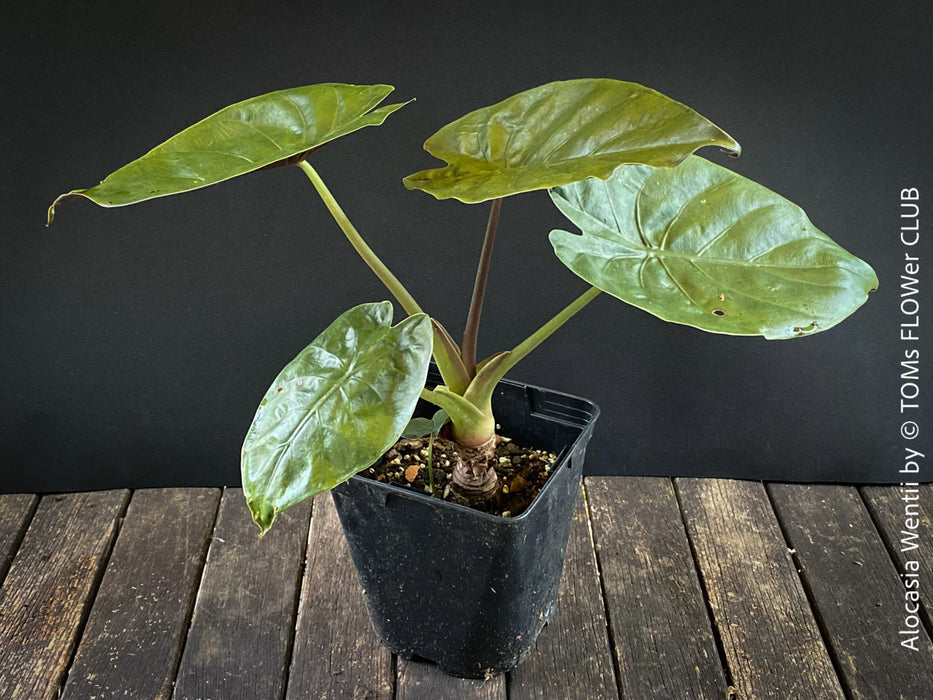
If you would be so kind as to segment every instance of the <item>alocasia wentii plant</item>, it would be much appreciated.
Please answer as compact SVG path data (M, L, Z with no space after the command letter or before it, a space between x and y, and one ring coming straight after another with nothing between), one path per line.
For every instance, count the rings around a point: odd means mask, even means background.
M322 145L366 126L377 126L407 102L378 107L393 89L389 86L317 85L275 92L232 105L188 128L91 188L64 193L49 207L49 223L61 201L84 198L106 207L121 206L200 188L260 169L294 164L304 171L350 242L409 316L393 326L391 302L363 304L343 313L280 372L262 400L242 448L243 487L254 519L264 533L281 511L334 486L369 466L402 435L420 397L443 409L462 456L453 474L453 486L466 498L482 498L497 487L490 459L496 436L491 401L496 384L516 364L602 291L667 320L719 333L789 339L826 330L853 312L878 285L873 270L815 228L801 209L767 189L694 154L702 146L717 146L738 155L740 147L728 134L686 106L641 85L609 79L585 79L548 83L471 113L443 127L425 143L425 149L447 165L405 177L405 187L468 203L492 202L463 340L458 344L436 319L431 318L363 240L308 160ZM546 188L557 207L581 232L552 231L549 238L560 261L593 286L517 346L477 362L476 341L500 207L504 197ZM424 386L432 354L444 384Z

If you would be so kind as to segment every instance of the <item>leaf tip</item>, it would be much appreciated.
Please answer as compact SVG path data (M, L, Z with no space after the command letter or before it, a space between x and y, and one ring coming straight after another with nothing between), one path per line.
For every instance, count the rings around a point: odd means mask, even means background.
M402 182L405 188L409 190L416 190L421 189L417 183L416 177L420 173L415 173L402 178Z
M730 145L725 145L721 147L721 151L730 157L735 158L741 156L742 148L740 144L736 141L730 137L731 141Z
M64 202L87 198L84 194L85 190L73 190L73 191L59 195L52 203L48 209L47 214L47 220L46 227L50 226L54 219L56 208L58 205Z
M251 500L247 502L253 521L260 528L259 538L262 538L271 528L278 512L276 508L268 504L258 503L255 501Z

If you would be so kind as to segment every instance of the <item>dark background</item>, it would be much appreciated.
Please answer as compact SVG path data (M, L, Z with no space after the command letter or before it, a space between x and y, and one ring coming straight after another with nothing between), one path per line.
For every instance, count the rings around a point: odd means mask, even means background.
M401 177L436 163L420 147L437 128L465 113L546 81L578 77L611 77L643 83L689 105L724 128L745 147L738 161L708 149L701 154L760 182L802 206L817 226L875 267L882 286L854 316L831 331L792 342L718 336L672 325L603 295L512 372L515 379L589 397L604 409L587 457L590 473L709 475L798 480L899 481L905 445L929 454L930 329L922 327L920 436L909 443L900 436L899 277L905 250L898 240L900 188L920 187L925 220L931 102L930 15L925 3L625 3L616 1L571 4L521 3L351 3L251 3L248 11L229 3L31 3L2 22L3 128L0 384L0 491L66 490L120 486L237 484L239 446L259 399L278 370L345 308L389 296L355 256L301 172L290 168L260 173L194 193L109 211L84 203L63 205L52 229L44 228L45 208L60 192L91 185L177 131L230 103L276 89L320 82L396 84L396 99L418 98L385 123L336 142L315 156L315 165L359 229L425 308L460 336L488 209L405 191ZM480 355L511 347L587 287L553 257L546 233L567 225L542 191L505 200L481 338ZM930 305L932 246L926 224L919 252L924 275L921 320Z

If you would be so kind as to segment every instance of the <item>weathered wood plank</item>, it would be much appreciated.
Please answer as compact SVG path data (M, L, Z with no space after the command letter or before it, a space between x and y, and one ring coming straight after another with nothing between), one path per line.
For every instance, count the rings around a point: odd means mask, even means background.
M777 510L824 628L826 637L847 691L852 697L881 698L933 698L933 647L919 619L910 638L915 640L916 651L901 646L905 615L905 589L856 489L837 485L803 485L771 484L769 488Z
M898 568L908 589L917 591L922 605L920 614L926 622L928 631L933 630L933 484L924 484L917 486L906 487L896 486L874 486L861 488L862 495L885 543Z
M220 494L216 489L176 489L139 489L133 495L87 622L64 692L66 700L82 700L93 697L125 697L162 699L170 697L176 668L182 649Z
M34 700L57 697L98 582L116 533L117 523L127 503L129 492L123 490L42 497L0 593L0 696L6 700Z
M585 482L596 551L600 565L613 642L615 647L622 698L702 698L725 697L727 689L708 614L671 482L662 478L589 478Z
M309 698L364 698L368 700L390 699L393 695L394 680L392 655L376 638L364 602L358 578L354 570L331 496L327 494L315 498L309 546L308 562L303 579L296 634L288 682L287 698L298 700Z
M843 692L763 485L758 482L714 479L676 479L676 486L683 514L735 688L742 698L843 698Z
M445 674L432 663L398 658L398 683L396 696L397 700L419 700L433 698L448 700L506 700L506 681L504 675L495 676L485 680L472 680L453 677Z
M279 515L273 528L260 540L258 528L253 524L241 489L226 489L223 495L192 618L190 631L178 672L174 697L178 699L213 698L228 700L276 699L283 696L297 605L299 583L304 562L312 505L307 502Z
M0 584L4 580L15 553L22 539L39 499L35 494L10 494L8 495L0 495Z
M509 699L513 700L562 698L566 700L599 698L603 700L618 697L618 692L599 575L588 519L585 496L581 494L576 503L560 589L558 607L554 618L542 632L531 655L507 677Z

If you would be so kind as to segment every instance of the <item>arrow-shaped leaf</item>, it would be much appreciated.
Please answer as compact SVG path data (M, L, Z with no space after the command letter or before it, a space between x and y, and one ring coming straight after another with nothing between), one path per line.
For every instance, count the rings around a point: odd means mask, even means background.
M117 170L96 186L71 191L58 197L49 209L48 220L51 224L58 203L83 197L105 207L116 207L201 188L278 163L295 159L328 142L364 127L378 125L404 104L395 104L373 109L395 88L387 85L360 86L341 84L320 84L268 93L227 107L179 133L138 159Z
M523 92L494 105L470 113L438 130L423 146L429 153L447 162L447 167L418 172L403 179L407 188L424 190L439 199L454 198L469 204L528 191L564 185L590 177L606 178L620 164L637 163L658 166L673 166L701 147L715 145L737 153L741 149L734 139L693 110L649 88L633 83L607 79L583 79L554 82Z
M664 319L714 332L741 335L762 335L770 339L788 338L825 330L852 313L879 284L873 270L816 229L800 208L762 186L694 155L676 168L657 169L644 166L622 166L606 181L591 179L551 191L551 197L562 212L584 232L581 236L558 230L549 235L557 255L572 271L598 288Z
M241 468L243 489L254 520L264 532L271 526L276 514L340 483L370 465L397 440L411 417L426 379L433 341L432 327L428 315L416 314L391 327L392 305L387 301L357 306L341 315L289 364L281 371L261 402L243 446Z
M415 440L429 435L433 437L437 436L449 418L447 413L442 409L435 412L432 418L417 417L410 420L403 431L401 437L411 440Z

